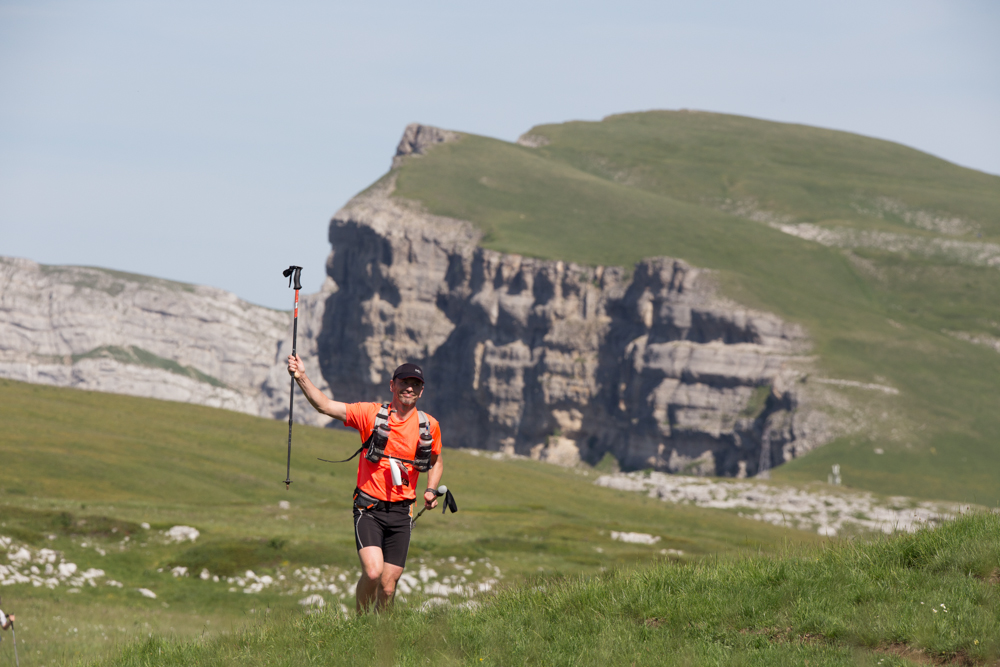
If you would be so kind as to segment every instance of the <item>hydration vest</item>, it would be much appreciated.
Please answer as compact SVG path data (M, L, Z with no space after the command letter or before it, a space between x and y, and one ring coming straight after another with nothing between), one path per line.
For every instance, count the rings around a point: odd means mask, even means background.
M405 459L385 454L385 450L390 432L389 421L389 404L382 404L376 416L374 425L370 436L352 456L342 461L331 461L320 459L321 461L334 463L349 462L364 450L366 459L370 462L377 465L381 459L388 458L403 463L411 465L420 472L426 472L430 470L430 459L432 454L433 438L430 431L429 419L423 411L418 411L419 429L420 433L413 460Z

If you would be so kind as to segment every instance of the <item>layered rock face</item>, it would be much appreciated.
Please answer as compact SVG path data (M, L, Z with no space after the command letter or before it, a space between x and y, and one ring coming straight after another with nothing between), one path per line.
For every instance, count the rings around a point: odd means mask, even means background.
M442 422L447 445L518 453L565 464L599 461L609 451L625 469L651 468L673 472L743 476L761 473L820 444L828 437L823 415L809 405L801 379L808 361L803 355L808 345L803 331L769 314L749 310L715 296L710 275L673 258L652 258L639 263L630 277L617 267L591 267L505 255L479 247L480 233L468 222L429 215L392 196L392 175L338 211L331 223L325 316L317 344L323 375L340 400L385 400L392 370L405 360L423 364L428 383L421 404ZM413 146L422 135L443 142L440 134L410 126L396 159L424 151Z
M469 222L430 215L393 195L393 173L336 213L329 227L328 279L320 292L301 299L298 347L313 383L340 401L387 400L392 369L406 360L422 364L428 381L421 406L442 421L445 444L522 454L558 463L597 462L610 452L623 468L713 475L756 476L829 440L832 424L804 381L809 365L805 332L770 314L747 309L717 296L711 274L672 258L649 258L631 268L585 266L506 255L479 247L481 233ZM289 380L283 364L291 345L291 315L246 303L222 290L91 268L42 266L26 260L0 258L0 377L197 403L286 420ZM423 125L409 126L394 157L394 169L459 135ZM329 424L296 392L295 421Z
M43 266L25 259L0 258L0 376L17 380L189 402L270 417L287 418L289 380L282 363L291 342L291 315L250 304L223 290L88 267ZM300 311L300 351L315 360L316 324L322 320L323 299L306 297ZM296 418L311 423L326 423L303 401L296 405Z

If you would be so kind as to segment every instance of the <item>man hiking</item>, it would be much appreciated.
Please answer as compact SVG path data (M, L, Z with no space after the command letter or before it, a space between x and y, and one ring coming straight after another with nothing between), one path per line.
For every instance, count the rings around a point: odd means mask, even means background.
M426 509L437 507L437 488L443 472L440 429L437 420L415 409L424 387L422 368L406 362L395 370L389 385L392 396L391 403L342 403L328 398L306 376L305 367L300 357L289 355L288 371L316 410L337 419L358 430L363 443L359 462L353 509L356 544L363 571L356 590L356 608L359 613L373 608L379 612L392 602L398 580L403 573L409 544L420 470L428 471L427 490L421 494Z

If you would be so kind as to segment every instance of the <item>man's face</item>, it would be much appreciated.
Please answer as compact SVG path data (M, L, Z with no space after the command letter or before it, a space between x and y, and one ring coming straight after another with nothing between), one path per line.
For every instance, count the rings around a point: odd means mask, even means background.
M399 378L391 381L390 388L395 398L403 405L409 407L415 405L422 393L423 389L423 382L415 378Z

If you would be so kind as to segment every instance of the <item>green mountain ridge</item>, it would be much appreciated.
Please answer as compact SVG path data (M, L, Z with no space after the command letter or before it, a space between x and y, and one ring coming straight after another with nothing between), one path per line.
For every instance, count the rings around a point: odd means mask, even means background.
M484 231L483 246L508 253L594 265L629 265L645 257L665 255L716 271L724 294L748 306L769 311L807 327L823 376L896 388L900 394L887 403L859 388L854 399L862 408L878 404L859 430L774 471L776 477L803 481L825 479L831 465L839 462L847 485L898 494L996 503L1000 464L1000 357L989 343L1000 335L1000 273L988 258L1000 235L1000 178L961 167L898 144L835 131L712 113L661 111L611 116L601 121L536 126L527 133L531 147L468 134L404 161L396 173L395 197L417 203L429 213L467 220ZM957 255L922 250L921 244L983 248L987 259L977 264ZM843 248L816 232L829 234L862 233L861 240ZM903 251L884 239L905 238ZM826 243L799 237L810 234Z

